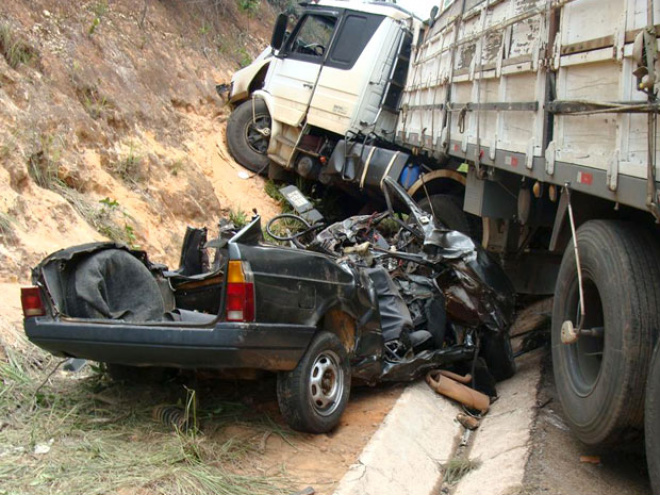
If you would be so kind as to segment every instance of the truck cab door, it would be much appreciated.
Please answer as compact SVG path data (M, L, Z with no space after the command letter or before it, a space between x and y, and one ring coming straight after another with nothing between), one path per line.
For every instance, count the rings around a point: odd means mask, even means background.
M330 11L310 13L303 16L269 70L269 80L266 85L273 98L273 105L272 114L277 116L278 120L285 124L295 127L300 126L307 112L320 72L327 50L330 46L338 17L338 13Z

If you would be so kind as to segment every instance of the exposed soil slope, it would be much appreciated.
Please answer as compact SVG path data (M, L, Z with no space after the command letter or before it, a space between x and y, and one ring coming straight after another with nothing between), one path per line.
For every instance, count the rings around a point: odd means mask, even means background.
M178 263L180 244L186 225L214 227L220 215L232 209L250 211L254 206L266 217L273 215L277 206L264 194L261 178L239 179L239 168L230 158L224 145L224 122L229 111L214 91L215 82L228 80L241 63L246 63L265 45L274 13L265 1L251 20L236 7L237 2L100 0L77 2L49 0L18 0L0 3L0 70L0 258L0 282L27 281L30 267L54 249L107 237L143 247L155 259L173 266Z

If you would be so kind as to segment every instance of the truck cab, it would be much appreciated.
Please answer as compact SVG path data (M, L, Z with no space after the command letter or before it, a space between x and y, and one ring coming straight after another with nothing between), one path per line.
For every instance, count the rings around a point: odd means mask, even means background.
M379 185L387 174L397 180L405 173L410 187L418 174L403 170L409 163L410 154L396 147L395 138L400 101L409 71L413 44L421 36L423 23L411 13L392 3L329 0L311 4L303 4L304 10L296 24L287 32L287 17L282 14L278 19L271 44L272 52L262 88L251 92L251 98L237 106L228 123L227 135L230 152L243 165L256 172L265 172L268 167L272 176L283 169L313 180L341 187L361 197L365 191L376 198L382 198ZM232 87L251 87L245 71L232 79Z
M273 120L270 145L268 149L269 158L283 167L290 168L295 167L300 154L309 151L300 141L302 136L318 129L343 137L347 132L376 133L383 136L392 136L396 125L397 106L405 81L413 38L420 25L412 15L391 4L363 3L357 11L354 3L348 9L346 2L333 1L314 5L309 5L271 63L263 89L254 94L265 101Z

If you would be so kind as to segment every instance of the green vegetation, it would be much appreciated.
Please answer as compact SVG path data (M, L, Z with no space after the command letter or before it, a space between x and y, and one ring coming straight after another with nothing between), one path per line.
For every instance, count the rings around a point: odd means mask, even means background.
M83 87L79 92L79 97L86 111L93 119L97 120L105 116L109 109L113 106L105 96L101 96L96 88L90 87Z
M37 185L46 189L55 190L66 186L59 177L58 173L59 163L64 145L60 140L56 139L53 135L37 134L34 139L33 151L28 158L28 173Z
M218 397L217 390L205 397L179 380L162 384L140 385L114 382L101 372L87 369L74 378L63 372L52 373L57 363L54 358L33 349L24 355L7 348L8 361L0 361L0 418L10 418L11 424L5 424L0 452L0 494L33 494L68 493L86 495L113 493L139 493L252 495L290 493L285 480L253 475L254 459L259 456L261 443L266 435L279 435L288 442L288 434L266 416L242 404ZM177 404L195 422L201 424L201 432L194 428L181 431L154 419L153 414L159 404ZM229 426L241 426L241 436L214 435Z
M120 160L110 165L111 172L118 177L129 186L136 186L145 180L143 169L144 161L143 157L136 152L136 149L132 141L129 144L129 149L127 154Z
M244 211L240 209L231 209L229 213L229 219L235 226L239 228L243 227L248 224L249 220L248 214Z
M16 69L23 64L28 65L34 61L37 57L36 51L30 46L16 35L9 24L4 23L0 25L0 52L7 62L12 68Z
M466 475L470 472L478 468L481 464L481 460L473 460L461 458L454 458L443 466L443 483L450 485L455 485Z
M246 47L241 47L237 48L238 62L241 67L245 67L251 64L252 62L252 58L245 48Z
M14 230L14 226L15 220L7 213L0 212L0 240L6 244L10 244L14 243L16 239L16 235Z
M181 158L173 160L166 165L167 168L172 175L176 177L183 169L185 164L184 159Z
M238 5L241 10L248 13L248 15L252 15L256 13L260 5L261 0L238 0Z
M102 17L107 13L109 5L107 0L99 0L93 3L92 4L91 9L93 13L94 13L96 17Z
M101 23L102 17L107 13L108 9L108 4L107 0L100 0L93 3L91 7L91 10L94 15L92 22L88 30L88 33L90 36L94 34L97 28Z

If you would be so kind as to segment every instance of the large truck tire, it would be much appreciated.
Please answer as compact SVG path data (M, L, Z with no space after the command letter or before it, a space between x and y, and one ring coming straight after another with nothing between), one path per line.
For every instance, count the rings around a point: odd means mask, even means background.
M643 426L645 386L654 343L659 326L660 292L660 250L654 237L649 232L625 222L596 220L587 222L578 229L577 236L582 272L585 303L585 316L584 329L603 328L598 336L581 335L574 344L564 344L561 340L562 323L570 319L577 329L579 318L579 286L573 243L569 243L562 260L556 285L552 319L552 358L557 391L568 422L579 439L590 445L611 445L639 432Z
M645 434L647 461L653 494L660 495L660 345L656 345L655 351L647 381L645 408Z
M232 113L228 121L226 133L228 148L233 158L241 165L251 171L258 173L266 173L269 161L267 152L270 136L271 119L265 102L261 99L255 98L246 101L239 105Z
M284 418L294 430L311 433L325 433L334 429L338 424L349 399L351 382L350 365L346 350L336 335L327 331L321 331L314 337L305 354L294 370L278 374L277 392L279 407Z
M453 195L443 194L435 194L421 199L418 203L421 208L429 213L433 213L436 219L447 228L461 232L467 235L479 243L482 236L481 219L464 211L462 207L462 198Z

